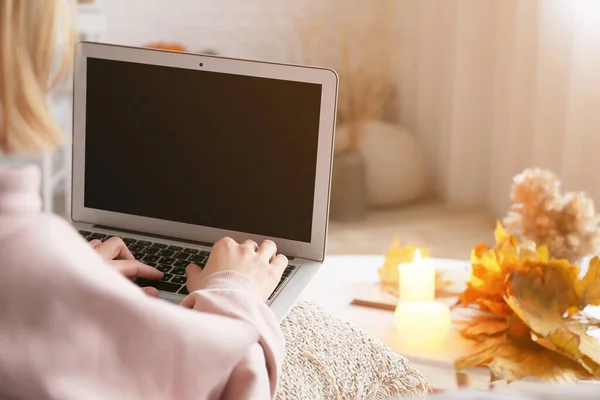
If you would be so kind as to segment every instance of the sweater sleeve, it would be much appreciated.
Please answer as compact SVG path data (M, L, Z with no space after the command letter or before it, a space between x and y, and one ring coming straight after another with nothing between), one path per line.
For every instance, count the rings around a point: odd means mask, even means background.
M189 295L181 307L149 297L108 265L65 223L49 217L42 217L0 242L0 249L3 278L0 282L0 397L52 399L216 399L220 398L257 399L274 397L283 354L283 338L275 318L243 276L232 273L217 274L206 280L204 288Z
M255 368L245 374L255 376L260 372L267 372L269 376L256 378L258 382L267 382L269 389L273 396L276 390L277 378L281 370L281 361L284 355L284 344L283 337L276 320L273 314L260 298L256 289L246 277L236 272L228 271L214 274L205 279L200 289L187 296L182 302L182 306L241 321L251 324L257 329L259 336L258 344L260 348L255 346L243 360L242 369ZM249 359L250 356L259 358L257 360ZM238 370L234 376L240 376ZM262 354L258 356L258 349Z

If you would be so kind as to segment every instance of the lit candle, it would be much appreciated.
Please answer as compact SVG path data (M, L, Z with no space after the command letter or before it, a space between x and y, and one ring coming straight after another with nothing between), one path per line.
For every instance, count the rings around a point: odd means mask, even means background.
M434 301L435 297L435 267L432 259L425 259L421 258L420 250L416 250L412 263L403 263L398 266L399 278L399 291L400 301Z
M451 322L451 312L447 306L438 302L400 302L396 308L395 315L395 325L400 337L404 343L413 348L435 348L443 342L450 328Z
M412 263L406 263L398 265L399 277L399 288L400 300L395 312L395 324L401 338L408 346L422 348L429 348L438 346L444 339L449 330L451 323L451 314L449 308L445 305L435 301L435 267L432 259L422 259L419 250L417 250Z

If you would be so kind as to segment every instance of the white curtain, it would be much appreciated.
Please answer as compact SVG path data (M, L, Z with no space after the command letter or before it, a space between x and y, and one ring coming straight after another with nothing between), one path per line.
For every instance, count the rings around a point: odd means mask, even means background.
M511 177L527 167L538 166L552 170L563 180L563 190L585 190L592 196L600 209L600 0L398 0L400 64L400 114L402 123L418 135L424 147L429 163L432 188L452 205L485 207L498 217L504 215L510 203Z

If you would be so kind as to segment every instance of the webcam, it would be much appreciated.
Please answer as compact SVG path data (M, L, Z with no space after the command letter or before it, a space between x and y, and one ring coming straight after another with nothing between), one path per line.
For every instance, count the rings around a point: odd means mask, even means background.
M201 61L199 64L200 67L203 67L203 63Z

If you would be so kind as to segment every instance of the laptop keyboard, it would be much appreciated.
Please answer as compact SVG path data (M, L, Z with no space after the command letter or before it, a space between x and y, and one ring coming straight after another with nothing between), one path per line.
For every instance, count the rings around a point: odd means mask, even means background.
M135 258L135 259L164 273L163 277L160 281L156 281L143 278L137 278L135 283L141 287L151 286L160 291L185 295L190 294L185 286L186 280L185 269L189 264L193 263L204 269L211 252L178 246L171 246L161 243L156 243L145 240L138 240L126 237L121 237ZM283 274L277 286L267 301L272 300L292 275L297 267L293 265L288 265ZM78 232L89 242L95 239L103 241L107 240L111 236L100 233L96 233L82 230Z

